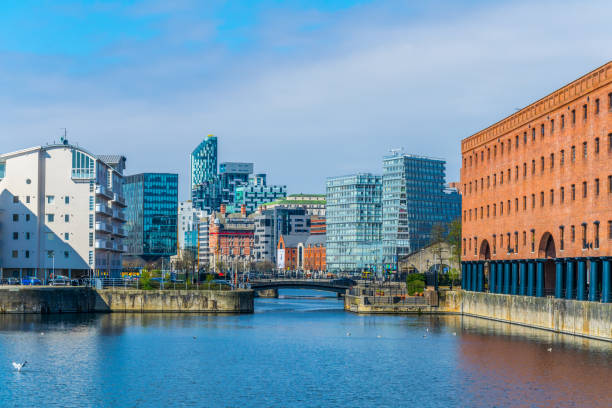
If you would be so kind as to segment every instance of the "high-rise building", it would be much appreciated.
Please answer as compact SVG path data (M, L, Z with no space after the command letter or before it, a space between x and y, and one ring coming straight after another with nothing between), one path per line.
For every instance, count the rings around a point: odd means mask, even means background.
M233 208L239 208L244 205L248 213L251 213L257 210L260 205L286 197L286 186L282 185L273 185L269 186L265 185L260 185L248 184L250 185L241 186L236 188L234 204Z
M53 273L70 277L89 276L104 276L119 277L122 269L122 255L125 251L124 211L125 203L122 195L123 171L126 159L122 156L97 156L63 139L61 143L30 148L0 155L0 209L1 241L0 255L3 277L21 277L35 275L42 279L48 278Z
M372 271L380 271L381 267L382 187L382 176L368 173L361 173L352 175L328 178L326 185L326 219L327 227L326 246L327 270L331 272L359 272L365 269Z
M201 270L202 269L211 270L210 265L210 248L209 239L210 241L209 232L209 220L210 216L206 215L199 220L198 227L198 269Z
M382 192L383 214L382 222L383 264L386 269L397 269L398 259L424 247L431 243L431 232L434 224L446 224L459 217L461 211L459 194L445 191L445 161L443 160L395 152L394 154L384 157L383 164Z
M309 218L304 209L294 209L279 207L255 213L254 257L256 261L268 261L276 263L277 246L280 235L309 234Z
M179 202L178 217L178 234L179 250L189 250L197 253L198 241L198 235L199 223L202 217L206 216L206 211L195 209L191 200Z
M139 265L177 254L177 244L178 188L178 175L169 173L143 173L125 177L124 194L127 205L127 219L126 228L128 236L126 241L128 249L125 257L128 261Z
M560 298L612 302L612 165L612 61L600 67L479 132L462 140L461 190L463 195L462 224L462 268L464 289L533 296L553 296Z
M194 150L191 155L191 187L192 189L199 185L206 183L210 183L216 180L217 174L217 137L209 134Z
M209 260L213 269L217 272L225 272L218 269L218 263L224 263L225 267L234 269L238 266L247 269L249 263L254 260L253 255L254 214L247 215L246 211L230 214L226 213L225 205L222 204L219 212L214 212L209 218Z
M248 185L253 171L253 163L227 162L220 164L219 177L218 176L220 199L220 203L229 206L234 205L236 188L242 186Z

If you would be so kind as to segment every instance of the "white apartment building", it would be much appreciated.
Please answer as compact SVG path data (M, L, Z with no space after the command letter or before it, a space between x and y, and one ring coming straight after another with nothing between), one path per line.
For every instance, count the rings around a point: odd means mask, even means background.
M198 245L198 263L199 269L205 268L207 269L210 267L211 253L209 246L209 216L204 216L199 220Z
M198 231L200 220L207 215L206 211L194 208L191 200L187 200L179 203L178 216L178 235L179 247L181 251L186 248L195 249L198 245Z
M121 194L125 161L123 156L96 156L77 146L68 144L66 139L62 143L30 148L0 155L0 209L0 225L0 271L3 277L37 276L41 279L48 279L52 273L75 277L92 275L97 276L120 276L122 255L126 248L124 244L125 202Z

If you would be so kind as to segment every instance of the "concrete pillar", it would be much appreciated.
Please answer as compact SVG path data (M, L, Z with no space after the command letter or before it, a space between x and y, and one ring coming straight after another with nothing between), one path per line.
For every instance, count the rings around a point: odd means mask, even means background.
M599 281L598 277L599 273L599 266L600 262L598 258L591 258L590 261L589 276L590 274L589 285L589 301L599 301Z
M496 293L496 262L492 261L491 261L489 265L489 292L492 293Z
M511 264L511 294L516 295L518 294L518 262L516 261L512 261Z
M478 266L477 279L477 291L482 292L484 291L484 262L482 261L478 263L477 268Z
M575 298L574 289L574 260L572 259L568 259L566 269L566 299L571 299Z
M467 267L465 262L462 262L461 265L461 285L462 289L466 289L465 285L467 280L466 277L466 269Z
M502 261L498 261L497 264L497 293L503 293L503 270L504 266Z
M602 258L602 302L609 303L611 302L611 262L610 258Z
M556 269L555 290L555 297L558 298L563 298L563 260L558 258L556 259L555 260Z
M505 294L509 294L510 292L510 262L508 261L504 261L504 278L503 293Z
M527 276L526 275L526 262L524 261L519 261L519 294L525 297L527 288L526 283Z
M586 260L583 258L578 258L577 281L577 291L576 300L586 300Z
M543 297L544 295L544 260L537 260L537 264L536 291L536 297Z
M533 260L529 260L528 263L528 268L527 289L527 295L530 296L534 296L535 294L535 261Z

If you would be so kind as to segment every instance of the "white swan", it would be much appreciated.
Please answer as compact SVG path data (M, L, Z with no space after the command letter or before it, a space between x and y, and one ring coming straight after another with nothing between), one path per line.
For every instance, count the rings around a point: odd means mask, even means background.
M27 364L27 361L24 361L24 362L20 364L20 363L13 362L12 364L15 370L16 369L19 373L23 367Z

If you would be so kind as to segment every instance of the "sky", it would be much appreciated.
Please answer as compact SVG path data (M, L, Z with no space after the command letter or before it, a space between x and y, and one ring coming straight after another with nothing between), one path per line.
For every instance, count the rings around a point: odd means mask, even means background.
M255 171L268 173L268 183L287 185L289 193L324 193L326 177L362 172L382 173L382 157L392 149L403 148L404 152L446 159L448 181L459 180L460 141L612 59L612 1L463 1L310 0L292 1L266 0L80 1L8 0L0 5L0 152L7 152L58 141L66 127L69 140L96 154L124 154L127 158L126 175L142 172L179 172L180 199L189 198L189 154L209 133L219 137L219 161L255 162Z

